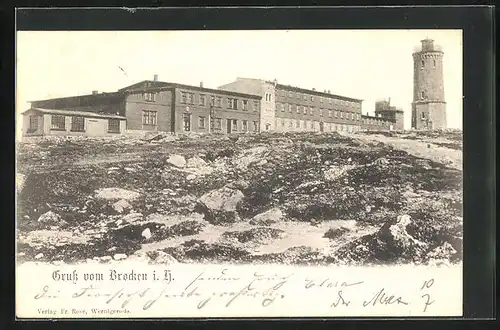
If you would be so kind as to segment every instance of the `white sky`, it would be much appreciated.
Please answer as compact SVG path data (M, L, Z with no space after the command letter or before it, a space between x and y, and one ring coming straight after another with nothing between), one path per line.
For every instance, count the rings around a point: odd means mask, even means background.
M238 76L267 79L277 79L279 83L322 91L329 90L334 94L363 99L363 112L373 114L375 100L391 96L391 104L402 107L405 112L405 128L410 129L410 123L413 82L413 64L412 53L424 37L432 38L444 50L444 81L447 106L448 128L462 128L462 30L262 30L257 31L25 31L17 32L17 73L16 78L17 94L16 105L17 114L29 108L29 100L89 94L94 90L111 92L133 83L152 78L154 74L159 74L159 80L195 85L202 81L205 87L214 88L232 81ZM119 66L126 70L127 76L120 70Z

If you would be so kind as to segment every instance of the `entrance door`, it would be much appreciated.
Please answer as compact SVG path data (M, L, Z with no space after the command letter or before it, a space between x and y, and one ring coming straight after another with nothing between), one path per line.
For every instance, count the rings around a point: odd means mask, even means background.
M232 120L231 119L227 119L227 132L229 135L232 131L232 127L231 129L232 124Z
M184 114L183 117L183 123L184 131L190 131L191 125L191 118L190 114Z

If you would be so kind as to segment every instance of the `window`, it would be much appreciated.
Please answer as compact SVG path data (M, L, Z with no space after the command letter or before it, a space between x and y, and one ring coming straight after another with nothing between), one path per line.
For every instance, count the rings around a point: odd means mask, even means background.
M311 95L310 98L311 101L314 101L314 96Z
M319 111L319 116L323 116L323 109L320 108Z
M314 109L312 106L310 109L310 115L313 115L314 113Z
M287 105L283 104L281 104L281 108L280 106L282 112L284 112L286 109Z
M334 117L337 118L338 116L338 112L336 111L334 111Z
M423 111L421 114L421 118L424 119L426 118L425 114Z
M253 125L254 131L258 131L258 122L257 121L253 121Z
M344 112L340 111L340 118L343 118L343 113Z
M181 92L181 103L188 104L194 104L194 94L192 93L185 92Z
M271 98L271 94L269 93L265 93L265 100L267 101L271 101L272 99Z
M36 115L31 115L29 118L29 126L28 131L32 132L37 130L38 128L38 116Z
M421 62L421 68L423 69L425 65L425 63L423 59Z
M238 100L236 99L228 98L228 108L231 109L235 109L236 111L237 107L237 102Z
M221 130L222 128L222 119L220 118L213 118L212 123L212 128L216 130Z
M304 100L307 100L307 95L305 93L303 96Z
M296 113L300 113L301 109L301 106L297 105L296 106Z
M354 120L355 118L354 114L352 112L351 114L351 119Z
M157 111L144 110L142 111L143 119L143 125L156 125L157 121Z
M421 91L421 97L422 99L425 98L425 94L424 91Z
M143 93L143 96L144 100L148 101L149 102L154 102L156 99L156 93Z
M233 120L232 121L232 130L235 131L237 130L237 120L235 119Z
M330 98L328 98L328 103L331 104L332 104L332 99Z
M198 119L198 127L202 129L206 128L205 127L205 117L203 116L199 116Z
M253 109L254 111L258 111L259 107L259 102L255 100L253 102Z
M248 110L248 101L246 100L242 100L242 104L243 110Z
M51 118L51 129L56 130L65 130L65 116L59 115L52 115Z
M332 111L330 110L328 110L328 117L331 117L332 115Z
M242 130L244 131L248 131L248 124L247 120L243 120L242 123Z
M108 132L113 133L119 133L120 131L120 120L118 119L108 119Z
M206 96L204 94L200 94L199 100L199 104L202 106L205 106L206 104Z
M359 119L360 121L359 114L356 114L356 118L359 122Z
M78 132L84 132L84 117L80 117L74 116L72 117L71 126L71 131Z
M323 100L323 97L319 97L319 100L322 104Z
M433 60L433 67L436 68L436 60Z

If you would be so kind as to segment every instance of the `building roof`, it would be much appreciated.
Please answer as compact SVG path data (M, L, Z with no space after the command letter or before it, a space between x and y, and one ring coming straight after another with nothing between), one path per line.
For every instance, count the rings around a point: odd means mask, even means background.
M55 109L32 108L31 108L21 113L24 115L31 111L35 111L40 112L45 114L64 115L76 116L89 117L99 118L112 119L126 119L126 117L118 115L99 113L84 111L65 110Z
M201 92L229 95L255 99L259 99L263 98L259 95L243 93L217 89L208 88L197 86L168 82L145 80L144 81L125 87L119 90L119 92L126 93L141 91L145 91L164 90L174 88L193 90Z
M95 94L90 94L71 96L55 98L40 100L35 100L29 101L27 102L34 103L39 102L54 101L67 99L82 98L86 98L90 97L97 98L102 98L117 97L121 95L123 95L123 93L119 92L103 92Z

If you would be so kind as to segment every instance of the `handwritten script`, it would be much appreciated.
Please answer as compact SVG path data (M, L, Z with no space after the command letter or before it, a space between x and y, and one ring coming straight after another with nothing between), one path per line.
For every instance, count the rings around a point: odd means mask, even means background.
M278 272L262 268L252 271L246 266L244 273L240 268L224 267L212 267L186 270L173 268L156 267L139 271L135 269L121 270L111 268L101 271L88 272L83 269L67 269L53 268L48 276L29 287L29 295L22 294L21 298L34 308L34 313L41 317L105 317L118 316L129 317L144 315L168 315L215 316L222 315L245 316L249 314L254 316L281 315L291 314L296 316L323 315L390 315L394 314L435 315L437 305L449 304L439 286L446 286L446 281L430 276L406 280L400 277L399 282L384 280L374 272L373 276L364 273L348 276L344 273L326 269L320 270L289 267Z

